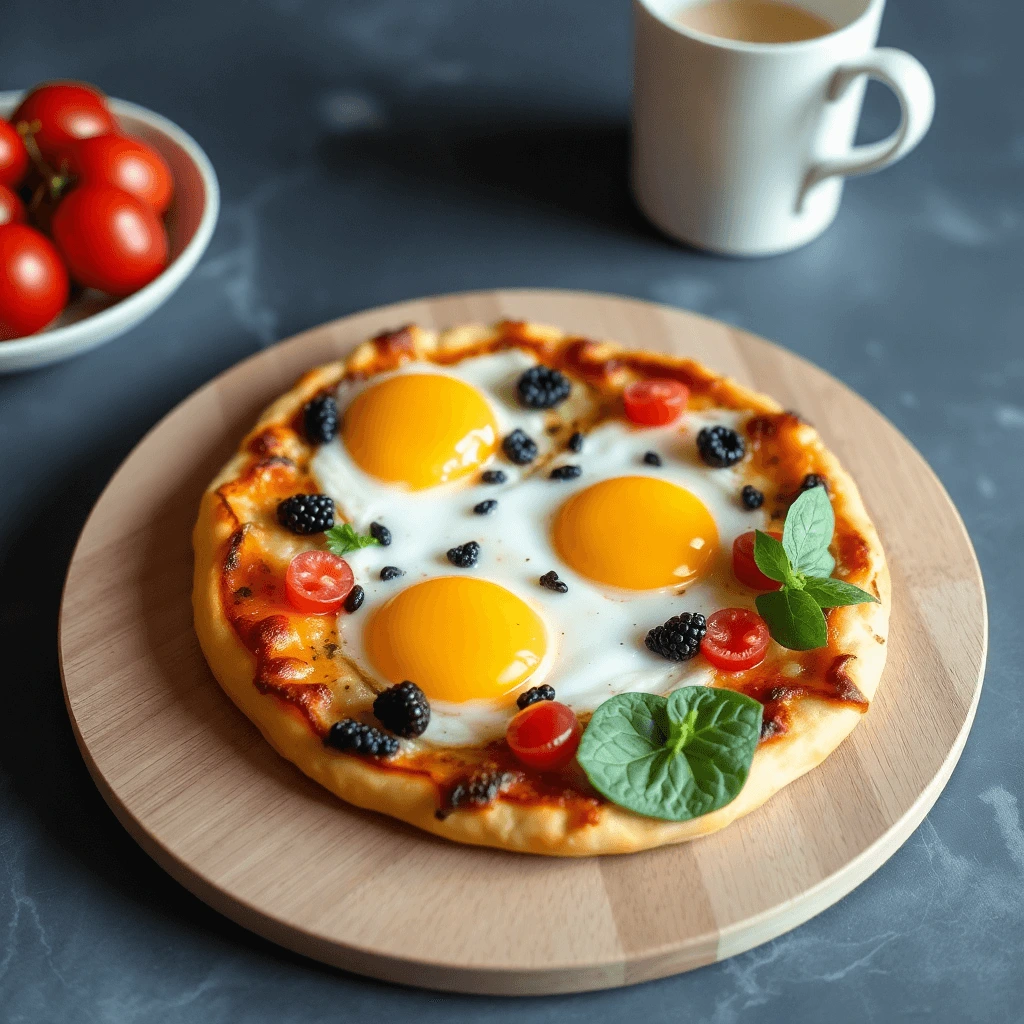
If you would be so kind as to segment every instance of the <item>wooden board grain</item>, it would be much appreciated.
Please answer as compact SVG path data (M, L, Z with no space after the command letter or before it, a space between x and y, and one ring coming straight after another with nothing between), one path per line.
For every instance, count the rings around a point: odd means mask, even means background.
M108 802L130 833L179 881L220 911L269 939L325 962L385 979L442 989L513 994L555 993L629 984L693 968L738 953L788 930L839 899L876 869L912 832L940 793L963 748L980 691L988 635L984 594L976 559L958 514L931 470L903 436L865 401L807 361L730 326L666 307L611 296L559 291L474 292L406 302L344 318L286 341L238 365L191 396L146 436L110 482L86 525L70 566L63 600L59 643L67 705L85 761ZM858 481L889 557L894 595L888 662L880 690L865 720L827 761L729 829L687 845L618 857L558 860L458 846L340 803L276 755L218 688L206 667L191 625L191 531L201 492L263 408L308 367L336 358L373 333L412 321L434 328L506 317L547 322L576 333L690 356L772 395L813 422Z

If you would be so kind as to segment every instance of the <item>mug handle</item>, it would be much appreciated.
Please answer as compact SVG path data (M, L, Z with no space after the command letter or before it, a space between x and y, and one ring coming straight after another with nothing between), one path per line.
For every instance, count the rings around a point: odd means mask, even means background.
M890 48L876 48L860 63L839 68L830 82L827 97L829 102L837 102L857 78L865 74L884 83L895 93L901 108L901 122L889 137L878 142L854 147L844 157L820 162L810 169L805 185L804 194L817 183L834 176L849 176L874 172L892 164L906 155L921 141L932 121L935 103L933 83L926 69L916 58L901 50Z

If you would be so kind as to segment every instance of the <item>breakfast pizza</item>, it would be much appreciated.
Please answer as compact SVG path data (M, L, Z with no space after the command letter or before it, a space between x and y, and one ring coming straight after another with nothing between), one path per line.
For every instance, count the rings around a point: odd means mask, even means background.
M684 841L719 830L827 758L867 711L884 666L890 597L885 555L852 479L801 416L689 359L631 350L529 323L508 322L431 332L412 325L376 336L339 361L310 371L265 412L204 495L195 532L194 625L218 683L278 752L339 797L456 841L550 855L623 853Z

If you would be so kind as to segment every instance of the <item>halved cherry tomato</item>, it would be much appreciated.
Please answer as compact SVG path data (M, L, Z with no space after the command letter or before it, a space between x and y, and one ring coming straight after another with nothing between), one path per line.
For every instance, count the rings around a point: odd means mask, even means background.
M0 226L11 223L27 223L27 214L24 204L16 193L4 185L0 183Z
M63 81L43 84L29 91L11 118L13 124L40 122L37 130L32 134L43 156L54 164L54 170L71 143L78 139L119 132L119 128L101 92L84 83Z
M154 209L157 214L163 214L170 203L172 195L172 178L170 170L160 154L140 140L121 135L100 135L78 141L71 146L67 153L70 172L83 184L92 183L106 184L123 190L135 196Z
M167 263L168 241L163 224L152 208L123 190L100 184L86 183L73 189L60 202L52 218L51 228L53 237L70 270L72 278L81 285L119 296L131 294L149 283L162 272Z
M740 671L755 667L763 661L770 639L768 628L763 619L753 611L745 608L726 608L715 612L707 620L707 631L701 643L701 653L714 667L728 671Z
M323 550L309 550L296 555L290 563L286 572L286 592L289 602L299 611L314 613L330 613L339 609L353 588L354 580L351 568L344 559Z
M566 766L574 757L580 741L581 731L577 717L571 708L557 701L538 701L517 713L508 726L506 739L515 756L526 766L542 771L554 771Z
M28 168L29 162L29 156L22 140L13 125L0 118L0 184L12 189L17 187L23 179Z
M66 305L69 293L69 282L67 272L55 247L45 236L31 227L21 224L6 224L0 227L0 341L19 338L34 333L49 324Z
M623 394L625 409L628 419L637 424L652 426L666 425L674 421L685 409L689 395L689 390L683 383L670 379L652 379L635 382L627 386Z
M747 586L757 590L766 591L774 591L779 590L782 584L764 575L757 566L754 557L755 531L750 531L737 537L733 545L733 571L738 581ZM781 533L769 531L770 535L776 539L781 540Z

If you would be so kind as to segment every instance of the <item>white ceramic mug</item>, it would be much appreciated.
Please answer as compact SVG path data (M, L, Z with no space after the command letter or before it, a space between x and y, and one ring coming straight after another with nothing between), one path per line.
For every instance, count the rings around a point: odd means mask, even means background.
M759 256L786 252L810 241L827 228L838 212L844 177L878 170L902 158L919 143L930 125L934 108L934 90L928 73L915 58L899 50L875 47L885 0L796 0L800 5L837 26L832 33L805 41L766 44L742 42L707 35L674 22L672 17L696 0L634 0L635 40L632 177L635 198L645 215L667 234L692 245L730 255ZM852 146L868 77L882 81L895 92L902 110L900 125L888 139L868 145Z

